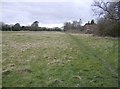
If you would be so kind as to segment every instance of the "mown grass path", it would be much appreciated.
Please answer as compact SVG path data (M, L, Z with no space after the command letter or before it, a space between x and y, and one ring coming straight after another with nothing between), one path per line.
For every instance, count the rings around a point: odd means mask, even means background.
M89 47L89 44L85 43L84 40L83 40L79 38L74 36L75 35L67 34L73 41L74 43L75 41L75 43L78 47L83 49L82 52L86 54L90 54L91 55L100 61L103 65L103 67L104 65L106 69L112 73L110 74L112 74L117 77L118 77L118 71L117 71L114 69L112 67L109 63L110 62L108 62L102 57L101 52L97 51L96 50Z

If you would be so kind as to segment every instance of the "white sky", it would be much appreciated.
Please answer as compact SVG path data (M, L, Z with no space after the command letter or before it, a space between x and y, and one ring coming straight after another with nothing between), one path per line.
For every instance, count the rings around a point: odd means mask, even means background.
M0 13L0 16L2 16L2 20L5 23L10 24L14 24L18 22L19 23L22 25L30 25L35 21L39 21L39 26L56 27L56 26L60 27L67 21L71 21L75 20L79 21L79 19L83 19L82 20L83 25L84 23L89 21L93 19L95 19L94 18L91 5L93 2L93 0L2 0L2 8L1 7L0 11L2 10L2 15Z

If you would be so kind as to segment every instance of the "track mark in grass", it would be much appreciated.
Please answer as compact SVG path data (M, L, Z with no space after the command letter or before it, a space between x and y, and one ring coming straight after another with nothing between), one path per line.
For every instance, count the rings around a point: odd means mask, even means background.
M88 48L89 44L86 45L84 41L83 43L83 40L79 38L79 39L76 37L70 34L66 34L76 43L77 46L78 44L78 47L84 49L82 51L87 54L89 54L93 56L97 59L100 59L98 60L102 62L100 63L103 63L106 69L107 69L116 77L118 77L118 75L116 71L112 68L108 62L106 62L104 58L103 59L99 52L95 51L97 50L91 49L89 46ZM98 54L99 54L99 55L98 56ZM87 56L87 58L88 58L88 57Z

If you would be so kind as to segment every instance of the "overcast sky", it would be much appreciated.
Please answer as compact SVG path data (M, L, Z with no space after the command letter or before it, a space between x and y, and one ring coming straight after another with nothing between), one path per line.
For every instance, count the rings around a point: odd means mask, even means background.
M79 21L79 19L82 19L82 22L83 24L89 20L94 19L93 13L91 9L91 5L93 2L93 0L3 0L2 3L2 21L9 24L14 24L18 22L19 23L22 25L30 25L35 21L39 21L39 26L45 26L50 27L59 26L59 27L63 25L63 23L67 21L71 21L75 20Z

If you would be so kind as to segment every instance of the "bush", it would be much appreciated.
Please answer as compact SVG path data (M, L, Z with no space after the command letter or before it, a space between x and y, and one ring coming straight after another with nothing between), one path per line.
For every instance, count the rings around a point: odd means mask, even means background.
M98 25L97 23L98 28L95 33L97 35L102 36L106 36L119 37L120 35L120 26L117 24L120 24L120 22L113 20L101 18L101 19L98 20Z

